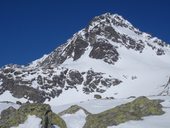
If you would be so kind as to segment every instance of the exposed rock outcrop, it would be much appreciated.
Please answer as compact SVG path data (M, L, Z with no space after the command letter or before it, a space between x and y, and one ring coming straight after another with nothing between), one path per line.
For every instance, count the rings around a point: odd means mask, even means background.
M34 115L42 119L44 118L44 115L46 111L50 109L50 106L46 104L35 103L33 104L23 104L20 108L16 110L15 108L11 107L10 107L7 109L2 111L1 115L0 124L0 128L9 128L13 126L17 126L22 123L24 123L25 120L26 122L26 118L27 120L28 115ZM52 122L54 125L58 125L61 128L67 128L66 124L65 124L64 120L62 120L59 116L54 113L52 113Z
M134 101L124 104L121 105L106 111L102 112L98 114L92 114L87 116L86 121L86 122L83 128L106 128L109 126L117 125L121 123L123 123L130 120L141 120L143 116L160 115L164 114L164 112L162 109L162 105L161 105L159 100L151 100L145 97L138 97L140 98L136 98Z
M77 105L72 105L72 106L65 110L59 113L60 116L62 116L66 114L73 114L79 111L79 110L83 110L86 115L88 115L92 114L85 109Z
M45 72L42 71L38 69L33 70L27 69L18 69L11 67L7 67L9 68L4 68L2 71L5 73L0 73L0 78L1 82L0 93L1 94L8 90L14 97L19 98L23 98L23 97L28 100L37 103L42 103L46 100L50 100L52 98L60 96L63 92L63 91L67 91L69 89L74 89L77 91L78 86L83 85L82 89L85 94L87 94L95 92L100 92L102 93L106 91L109 87L117 85L121 83L121 80L120 80L113 78L108 77L108 78L103 76L104 74L105 73L94 72L93 70L89 70L86 72L79 72L78 70L60 69L59 68L60 73L57 74L53 69L49 69ZM31 76L36 74L36 70L38 72L42 72L42 74L37 73L37 77L31 79L27 79ZM13 72L23 72L20 74L14 75ZM104 86L100 86L100 84L102 85Z

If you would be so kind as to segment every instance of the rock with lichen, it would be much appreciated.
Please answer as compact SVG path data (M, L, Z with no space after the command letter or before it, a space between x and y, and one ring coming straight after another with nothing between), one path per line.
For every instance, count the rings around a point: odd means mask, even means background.
M11 107L3 111L2 111L1 115L0 124L0 128L9 128L13 126L18 126L20 124L24 123L27 119L28 115L34 115L42 119L43 119L44 115L47 110L51 109L52 108L48 105L46 104L34 103L32 104L23 104L20 108L16 110L15 108ZM58 125L61 128L67 128L66 124L57 114L53 113L52 114L52 122L54 125Z
M62 116L66 114L73 114L79 111L79 110L83 110L86 115L88 115L92 114L85 109L77 105L72 105L72 106L65 110L59 113L60 116Z
M164 114L164 111L162 109L162 105L159 103L162 101L156 100L151 100L146 97L142 96L142 97L137 98L133 101L116 107L100 113L98 114L92 114L87 116L86 121L86 122L83 128L106 128L109 126L117 125L121 123L123 123L130 120L140 120L145 116L156 115L160 115Z

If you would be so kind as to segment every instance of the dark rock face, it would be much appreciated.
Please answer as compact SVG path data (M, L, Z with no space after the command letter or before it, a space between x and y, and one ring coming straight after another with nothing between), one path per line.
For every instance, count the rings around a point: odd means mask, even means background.
M62 52L63 54L63 49L65 48L67 44L64 44L62 45L56 49L52 52L51 52L49 56L47 56L44 60L39 62L37 66L43 67L45 68L49 68L52 67L50 66L54 64L58 65L56 64L61 64L65 61L67 57L65 56L61 56Z
M2 111L1 113L1 117L6 119L10 118L10 115L14 114L17 110L15 108L11 107L7 108L7 109Z
M144 41L143 43L141 40L140 40L136 42L135 40L131 38L126 35L122 35L121 37L122 41L122 44L128 49L134 49L135 51L139 51L141 54L142 52L145 47Z
M54 75L52 79L53 81L53 86L60 86L62 89L64 87L65 81L65 75L64 77L61 73L60 75Z
M80 38L76 38L78 39L73 43L74 49L74 58L73 56L74 60L80 59L79 58L84 54L85 50L85 49L88 45L88 43Z
M114 28L110 26L107 26L104 28L107 33L108 31L108 33L107 37L110 38L114 38L114 41L119 41L117 40L121 37L120 36L115 30L116 29L112 29Z
M65 110L59 113L60 116L62 116L66 114L74 114L80 110L83 110L86 115L88 115L92 114L85 109L77 105L72 105L72 106Z
M66 59L71 57L74 59L72 60L77 60L78 59L82 56L85 51L85 49L88 45L88 43L84 40L78 36L77 39L73 40L72 39L72 43L71 41L70 44L66 47L62 53L62 55L61 56Z
M10 79L5 76L4 77L1 73L1 79L3 78L2 88L0 90L1 94L6 90L10 91L13 96L17 98L21 98L24 97L35 102L41 103L45 101L45 99L46 99L43 91L40 91L34 88L29 86L25 86L26 84L25 82L25 85L18 85L23 82L21 79L20 83L18 80Z
M98 94L95 94L94 97L96 99L102 99L102 96Z
M87 46L88 48L88 44L87 41L83 39L79 36L77 36L76 39L72 39L72 41L67 44L67 43L59 47L47 57L44 61L39 64L42 66L48 68L52 65L54 65L52 64L58 65L62 64L65 60L69 58L73 58L74 61L80 58L84 53L86 49Z
M83 80L83 78L81 74L79 73L81 72L70 70L69 73L69 78L71 79L67 79L67 82L68 84L73 86L74 85L78 84L82 84Z
M93 72L95 71L90 70L86 72L80 72L77 70L62 69L61 73L56 74L53 70L54 69L47 69L49 70L47 73L46 69L44 73L37 75L37 78L27 79L28 76L33 74L34 76L36 71L28 69L21 69L19 75L13 75L13 73L17 71L14 70L19 70L11 67L9 68L10 67L4 69L6 73L0 73L0 79L2 83L1 86L0 90L0 94L4 94L3 93L8 90L14 97L19 98L23 98L23 97L29 101L32 101L36 103L42 103L46 100L50 100L51 98L58 97L64 92L62 91L66 91L69 89L74 89L78 91L77 87L80 85L83 85L82 89L85 94L93 93L94 92L98 92L102 93L106 91L109 87L117 85L121 82L120 80L111 78L105 78L103 77L103 73ZM37 85L35 86L31 86L35 84ZM102 86L99 85L101 84Z
M160 55L158 56L163 55L165 54L165 53L163 49L158 49L157 51L157 55Z
M162 109L162 105L161 105L159 100L149 100L148 98L144 97L139 97L133 101L126 104L123 104L121 105L106 111L102 112L98 114L92 114L87 116L86 121L86 122L83 128L106 128L109 126L117 125L121 123L123 123L130 120L141 120L143 116L160 115L164 114L164 112Z
M109 88L111 86L113 86L117 85L121 83L121 81L117 79L103 78L102 73L98 73L91 70L90 69L87 73L86 78L86 82L85 80L83 89L84 93L88 94L94 92L98 92L102 93L106 91L108 87ZM100 86L100 82L102 85L104 86Z
M38 75L37 79L37 83L40 85L43 85L43 80L41 75Z
M102 59L106 62L110 64L114 64L118 59L119 54L118 54L117 50L113 47L114 46L108 43L100 42L95 42L97 43L93 44L93 48L92 51L91 51L89 56L92 58L98 59Z

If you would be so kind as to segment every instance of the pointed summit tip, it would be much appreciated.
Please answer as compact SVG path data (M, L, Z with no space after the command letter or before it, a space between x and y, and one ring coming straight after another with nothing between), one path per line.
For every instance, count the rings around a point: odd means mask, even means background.
M116 13L113 14L109 12L105 13L99 16L102 16L107 17L120 19L125 20L122 16Z
M115 25L119 25L118 26L121 24L122 24L126 26L132 27L133 25L122 16L118 14L117 13L113 14L109 12L103 14L102 15L96 16L93 18L91 22L104 22L104 21L112 23Z
M140 31L133 26L130 22L125 19L120 15L115 13L116 14L112 14L108 12L106 13L105 13L101 15L94 17L91 21L89 25L89 31L96 27L99 28L106 26L112 26L110 27L117 26L127 28L131 30L136 31L140 33Z
M117 14L118 13L113 14L109 12L108 12L106 13L105 13L95 17L95 18L99 17L97 18L106 19L112 19L113 20L114 19L118 21L126 21L121 15Z

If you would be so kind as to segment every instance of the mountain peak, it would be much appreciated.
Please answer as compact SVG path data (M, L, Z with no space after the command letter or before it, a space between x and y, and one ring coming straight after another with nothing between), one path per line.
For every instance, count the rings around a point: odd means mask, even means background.
M128 25L129 26L133 26L133 25L120 15L115 13L116 14L107 13L105 13L101 15L101 17L103 17L107 19L109 19L113 22L115 22ZM100 17L100 16L99 16L99 17Z
M33 61L30 65L24 67L20 67L16 65L8 65L4 68L0 69L0 95L9 91L14 97L25 98L28 100L39 102L43 102L49 99L49 100L56 97L63 100L63 96L65 96L66 92L70 93L72 98L72 94L76 96L81 94L88 98L88 94L108 93L107 91L112 89L116 86L123 86L130 82L130 84L134 82L134 86L132 88L136 87L136 88L145 86L152 85L150 90L155 89L155 79L159 80L157 82L161 87L162 83L166 83L166 78L169 74L170 62L168 58L170 57L170 47L160 40L146 33L141 32L121 16L117 14L106 13L95 17L93 19L87 27L74 34L72 38L67 41L67 42L50 53L37 60ZM156 94L156 89L154 94L144 90L141 95ZM136 93L135 89L131 89L131 94L127 94L126 96L135 95ZM124 95L124 92L115 91L115 94ZM152 72L147 72L152 69L156 73L156 78L155 77ZM169 91L169 88L164 89L160 92L165 92ZM156 70L163 68L162 74ZM70 99L70 95L66 95L66 99ZM164 81L160 81L161 76ZM73 90L76 93L72 93ZM73 101L75 101L74 97Z
M115 14L108 13L104 13L104 14L94 17L92 21L94 20L94 21L98 19L103 20L114 20L118 22L125 22L126 20L120 15L115 13Z
M132 49L137 52L142 53L146 49L150 48L150 51L155 53L158 55L164 55L166 50L164 49L165 43L157 38L154 38L150 35L146 33L140 31L136 28L128 21L126 20L121 16L117 14L106 13L99 16L94 17L91 21L87 27L74 34L72 38L71 38L64 44L56 49L48 55L45 56L38 60L34 61L35 63L30 65L34 67L36 66L38 61L38 65L48 67L52 65L60 65L66 61L66 60L71 59L75 61L86 55L91 58L100 59L110 64L115 64L120 58L118 50L121 46L127 49ZM91 48L91 51L87 51L90 50Z
M99 27L109 26L114 27L112 26L121 27L127 28L136 32L141 33L138 29L137 29L128 21L121 16L117 14L105 13L99 16L94 17L90 23L88 29L88 31L92 31L91 30L96 28Z

